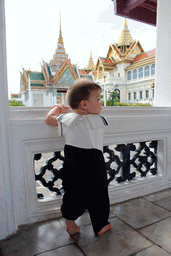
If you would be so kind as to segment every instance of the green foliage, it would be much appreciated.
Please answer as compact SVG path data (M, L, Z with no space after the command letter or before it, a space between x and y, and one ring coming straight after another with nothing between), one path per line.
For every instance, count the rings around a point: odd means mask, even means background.
M24 106L22 102L20 101L14 100L16 99L11 99L13 100L9 100L9 106Z

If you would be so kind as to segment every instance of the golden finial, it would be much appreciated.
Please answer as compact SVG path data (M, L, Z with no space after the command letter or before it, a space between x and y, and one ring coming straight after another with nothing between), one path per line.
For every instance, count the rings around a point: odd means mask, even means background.
M28 76L29 79L30 77L30 72L31 74L30 66L28 72L27 70Z
M124 21L124 26L127 26L127 21L125 16Z

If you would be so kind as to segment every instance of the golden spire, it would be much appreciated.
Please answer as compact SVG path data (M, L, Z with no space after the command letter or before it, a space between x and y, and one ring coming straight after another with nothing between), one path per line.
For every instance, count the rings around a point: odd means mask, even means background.
M135 40L133 40L129 30L128 27L126 18L124 18L124 24L123 29L121 33L121 35L118 42L118 46L122 46L126 45L124 46L128 45L128 46Z
M94 71L95 67L94 62L92 57L92 53L90 50L90 57L87 65L86 70L90 70Z
M52 60L51 58L50 64L52 75L54 74L52 73L56 73L56 72L59 67L59 66L63 65L63 64L66 60L68 57L68 56L65 52L64 44L62 35L61 22L61 1L60 4L60 23L59 36L56 50L55 51L55 55L54 53Z
M124 19L124 27L128 26L127 25L127 21L125 17Z
M61 26L61 1L60 3L60 29L58 42L59 44L63 44L63 40Z

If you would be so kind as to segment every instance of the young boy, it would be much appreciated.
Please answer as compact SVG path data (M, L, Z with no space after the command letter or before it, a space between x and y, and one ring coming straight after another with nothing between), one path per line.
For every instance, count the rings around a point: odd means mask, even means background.
M72 113L67 113L69 108L57 105L52 108L46 117L47 124L59 127L59 134L65 137L65 145L64 152L65 158L63 168L63 186L65 191L61 208L62 213L64 218L66 218L66 225L68 233L71 235L80 231L79 227L75 224L75 220L85 212L86 208L89 213L95 235L101 235L105 232L111 229L111 225L108 221L110 204L109 201L106 169L103 154L103 132L105 125L108 125L104 117L99 115L102 108L100 93L101 93L101 87L93 81L85 79L78 79L69 89L67 93L67 100L69 105L73 111Z

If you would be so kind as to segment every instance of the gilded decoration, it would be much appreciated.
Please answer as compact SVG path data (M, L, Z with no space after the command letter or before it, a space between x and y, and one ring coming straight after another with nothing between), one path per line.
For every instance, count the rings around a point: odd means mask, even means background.
M128 61L132 61L133 56L129 56L132 54L136 55L142 53L143 51L143 49L141 45L138 41L133 40L128 28L127 22L125 17L124 22L124 24L122 32L119 39L118 43L114 43L109 46L108 52L106 58L109 58L114 57L115 62Z

